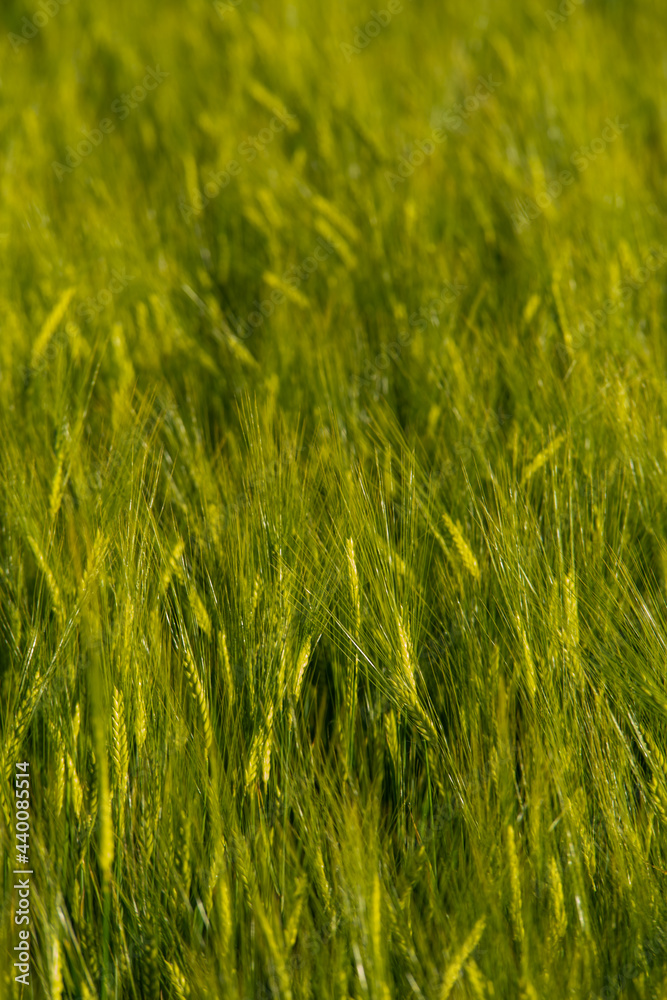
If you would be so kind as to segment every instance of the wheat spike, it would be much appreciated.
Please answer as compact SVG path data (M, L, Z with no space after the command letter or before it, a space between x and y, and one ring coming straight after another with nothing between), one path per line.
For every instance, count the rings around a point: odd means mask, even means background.
M34 555L40 569L44 576L51 598L54 610L59 621L63 622L65 618L64 605L63 607L60 589L43 553L36 539L32 535L28 535L27 540Z
M198 706L202 722L204 735L205 751L207 759L212 745L212 731L209 710L206 695L193 658L187 646L185 652L185 670L192 693Z
M298 882L295 894L294 907L288 921L285 932L285 943L289 953L292 949L296 941L299 923L306 895L307 881L305 877L301 877Z
M51 521L54 521L60 508L64 491L63 461L64 457L64 450L62 442L58 449L56 469L52 485L49 504L49 516Z
M235 953L232 946L233 942L233 927L231 894L226 870L220 881L220 932L222 948L222 956L233 976L235 971L234 964Z
M169 978L171 982L174 996L180 1000L185 1000L189 995L189 989L186 979L177 962L171 962L167 961L166 964L169 974Z
M91 752L88 769L87 786L87 796L86 809L88 817L87 829L90 834L96 822L98 809L98 781L96 771L96 761L94 752Z
M537 689L535 666L529 642L520 616L517 612L516 617L517 628L521 641L525 672L525 681L531 700L534 701Z
M62 810L64 800L65 782L65 756L62 747L62 741L59 741L59 745L56 774L55 795L55 813L58 817Z
M249 757L245 773L245 788L247 792L254 784L256 780L260 749L261 737L261 733L256 733L253 740Z
M97 768L98 778L98 805L100 821L99 848L100 865L105 882L108 882L114 857L114 845L111 806L111 799L109 793L108 773L106 758L102 757Z
M211 636L211 622L206 607L195 586L190 587L189 596L189 600L199 628L205 633L209 639Z
M224 629L220 634L220 641L222 653L222 658L224 671L230 706L234 704L234 688L232 668L228 650L226 635Z
M21 748L28 724L41 689L42 679L38 670L34 679L19 710L13 734L7 745L4 754L4 767L5 781L9 782L17 758Z
M559 435L544 449L535 458L528 466L524 472L521 481L522 485L529 481L535 473L541 469L560 447L564 440L564 435Z
M462 533L459 525L453 521L451 517L445 512L443 515L443 519L451 535L455 546L461 560L465 568L475 580L479 580L480 576L480 572L477 560Z
M306 668L310 658L311 653L312 637L307 637L303 644L297 660L293 676L292 688L293 688L292 694L294 703L298 702Z
M567 643L568 657L572 666L575 679L581 687L584 677L579 652L579 637L578 606L575 581L571 575L565 575L565 606L567 630Z
M117 814L120 838L124 836L125 822L125 800L128 778L128 750L125 720L123 694L115 686L112 705L112 756L117 797Z
M54 935L52 942L51 955L50 977L51 983L51 990L50 995L53 1000L60 1000L63 990L63 986L61 956L60 944L57 935Z
M82 597L86 595L92 583L96 577L103 563L107 542L106 538L102 532L98 529L92 547L88 553L86 568L81 579L79 587L79 596Z
M76 816L80 817L83 800L83 794L77 772L72 759L68 753L67 758L67 769L71 785L71 794Z
M53 309L46 319L33 345L31 357L31 367L36 368L42 356L45 352L52 337L65 314L71 300L75 292L74 287L68 289L63 293Z
M522 909L520 879L518 859L515 840L515 833L512 824L507 826L506 837L510 879L511 897L511 914L514 937L516 943L520 948L524 939L524 930L522 916Z
M354 631L355 637L358 637L360 628L360 592L358 575L355 557L354 543L352 537L346 540L346 552L348 564L348 570L352 600L354 611Z
M476 1000L485 1000L487 993L486 980L477 963L471 957L466 966L466 970L470 983L471 988Z
M113 758L116 786L119 793L119 798L122 802L126 790L128 778L128 750L124 708L124 701L122 692L115 687L112 704L112 720Z
M565 908L563 888L559 870L556 860L552 857L549 863L550 886L551 892L551 921L550 936L552 947L555 947L565 934L567 927L567 919Z
M395 772L398 776L399 770L399 747L395 714L393 709L387 712L384 717L384 723L385 735L391 758Z
M270 921L266 915L261 901L257 898L254 902L254 909L266 939L276 972L280 988L279 995L287 1000L291 1000L292 996L290 981L285 964L283 948L279 946Z
M140 678L137 685L137 693L136 698L137 706L135 720L135 737L138 751L141 751L145 743L147 733L145 705L142 690L142 682Z
M402 678L408 693L408 699L413 706L417 703L417 691L412 659L411 652L411 646L409 636L407 629L399 617L398 624L400 663L402 668Z
M460 949L447 967L440 990L440 1000L448 1000L455 983L467 961L481 939L485 926L485 918L481 917L478 921Z
M72 721L73 738L75 743L77 742L78 736L80 729L81 715L80 708L80 704L77 702L73 716Z
M182 538L178 538L170 557L162 577L162 587L165 592L168 588L174 575L179 579L182 578L183 573L180 561L186 548Z
M266 728L265 732L262 759L262 778L265 786L269 781L271 756L273 730L273 706L271 706L266 721Z

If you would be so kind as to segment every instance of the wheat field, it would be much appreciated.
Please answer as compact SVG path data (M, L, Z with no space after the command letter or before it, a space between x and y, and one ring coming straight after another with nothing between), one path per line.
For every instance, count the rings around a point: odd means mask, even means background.
M0 998L307 1000L632 1000L667 999L667 434L667 21L660 0L391 1L376 10L344 0L35 1L4 0L0 14L0 762ZM29 894L16 888L20 865L29 866ZM27 980L14 963L29 952Z

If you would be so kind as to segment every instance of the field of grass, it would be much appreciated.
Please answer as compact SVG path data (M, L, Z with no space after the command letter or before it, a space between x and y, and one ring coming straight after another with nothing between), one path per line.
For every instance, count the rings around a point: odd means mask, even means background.
M113 0L3 0L0 16L0 998L222 998L232 1000L525 1000L667 998L667 973L667 21L661 0L379 1L373 8L343 0ZM29 834L18 844L16 795L29 774ZM29 939L29 986L12 964ZM28 904L13 872L30 867Z

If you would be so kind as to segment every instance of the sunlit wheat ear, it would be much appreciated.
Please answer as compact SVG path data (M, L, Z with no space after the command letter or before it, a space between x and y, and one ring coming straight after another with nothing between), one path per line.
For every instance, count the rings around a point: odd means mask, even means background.
M382 886L379 874L375 870L373 878L369 919L374 971L377 983L377 989L379 1000L390 1000L389 988L385 980L382 944L383 937L382 930Z
M580 687L583 682L584 678L580 657L579 640L578 606L575 579L567 574L564 578L566 623L567 629L566 644L571 667L575 681Z
M292 677L292 696L295 706L298 701L309 660L313 640L309 635L301 648Z
M537 689L536 674L533 656L523 623L518 612L515 617L517 628L519 634L521 645L524 667L524 675L525 683L531 699L534 702Z
M61 440L56 458L56 470L54 476L50 495L49 508L49 516L51 523L55 520L61 505L64 489L63 463L64 459L64 441Z
M62 965L62 958L60 944L57 933L53 935L51 946L50 979L50 984L51 988L50 997L54 1000L60 1000L63 990Z
M509 824L506 829L506 842L510 880L510 910L514 940L520 948L524 942L524 933L519 866L515 840L515 834L513 826Z
M180 536L177 540L168 560L167 565L163 573L161 581L162 589L166 591L174 577L180 580L183 576L181 561L185 548L184 540Z
M97 766L98 782L99 837L99 859L102 872L105 881L109 879L114 857L114 845L112 819L111 800L109 792L108 767L106 757L100 755Z
M228 695L230 707L234 704L234 685L232 669L228 648L226 634L224 630L220 634L220 645L222 656L222 661L225 679L226 688Z
M4 769L5 780L8 784L17 759L22 747L28 724L42 686L42 679L38 670L19 709L13 733L4 751Z
M55 815L59 816L62 810L64 799L66 771L65 768L65 757L62 740L59 740L56 769L55 794Z
M143 695L143 685L140 678L136 688L136 703L135 726L135 738L138 752L141 752L146 740L147 730L145 705Z
M254 620L256 614L260 592L261 579L261 575L258 571L255 577L251 601L251 616Z
M31 357L31 367L37 367L61 321L64 317L70 302L77 289L72 287L62 293L58 301L46 319L34 342Z
M71 756L67 755L67 769L71 787L71 798L77 818L80 818L83 801L83 793L77 772Z
M295 894L293 908L288 920L285 931L285 942L288 953L292 950L296 941L301 917L307 894L307 879L303 876L298 879Z
M76 745L80 729L81 719L80 704L77 702L73 715L72 720L72 729L74 742Z
M551 946L555 949L566 933L567 925L563 888L559 870L556 860L552 857L549 862L549 882L551 894L550 937Z
M190 879L190 822L189 817L185 810L181 809L179 813L178 822L179 847L178 856L178 863L181 875L186 885L189 885Z
M653 805L661 823L667 826L667 758L645 730L643 734L651 753L650 761L652 774L651 776L650 789Z
M54 575L37 541L32 535L28 535L27 540L30 547L46 582L51 598L53 609L61 625L65 619L65 612L61 592Z
M463 535L459 525L454 522L449 515L445 512L443 518L451 536L462 563L467 572L477 581L480 577L480 572L477 560Z
M209 639L212 633L211 626L211 622L205 605L194 584L189 591L189 599L197 624Z
M98 529L91 549L89 550L85 569L79 585L79 596L83 598L87 595L90 588L100 571L103 565L108 543L106 536Z
M257 884L254 870L252 864L249 848L245 838L242 834L235 832L233 835L233 851L237 874L242 883L247 904L252 908L257 889Z
M87 821L86 828L87 836L90 836L97 820L98 806L98 780L95 754L91 750L87 771L87 780L86 778L87 792L85 801L87 816Z
M177 962L173 962L165 961L169 977L173 992L173 996L179 1000L186 1000L190 993L187 981Z
M485 1000L490 994L489 987L490 985L481 971L474 959L470 958L467 963L465 968L470 984L472 992L476 1000Z
M206 758L208 758L212 744L212 731L208 703L205 692L190 650L186 646L185 653L185 670L191 692L198 706L202 724Z
M219 881L220 937L222 957L231 973L235 974L235 952L233 948L233 920L232 899L226 865Z
M112 756L114 768L114 775L117 794L118 818L120 837L124 835L125 817L125 800L128 778L128 748L124 709L123 693L114 687L114 692L112 704Z
M401 677L404 688L407 692L409 702L416 705L417 699L417 692L416 681L413 664L411 645L408 630L400 618L397 624L398 627L400 662L402 670Z
M326 875L323 855L321 845L318 845L315 851L314 868L314 876L320 892L325 902L327 910L331 911L332 905L332 890Z
M436 731L432 721L426 712L419 698L417 690L415 660L407 622L403 622L402 615L399 615L397 622L399 641L399 661L398 692L404 705L411 710L413 721L420 733L426 738L436 737Z
M456 982L463 968L480 941L485 928L485 918L481 917L478 921L460 949L449 964L444 974L439 993L439 1000L448 1000Z
M360 627L361 614L360 603L360 592L358 575L355 557L354 543L352 537L346 540L346 550L350 588L354 613L354 635L358 638Z
M268 782L270 773L271 756L273 736L273 706L270 706L263 732L262 767L262 777L265 787Z
M392 708L384 715L384 722L385 736L396 776L399 776L399 746L395 713Z
M521 482L525 484L532 478L535 473L541 469L558 450L565 439L563 435L559 435L544 449L537 455L524 471Z
M253 787L256 781L260 755L260 751L262 746L262 734L258 731L253 739L249 756L245 771L245 790L248 791Z
M255 908L259 924L262 928L275 969L279 987L279 995L287 1000L292 1000L292 992L290 980L287 970L282 942L277 941L271 922L266 915L261 901L257 898Z

